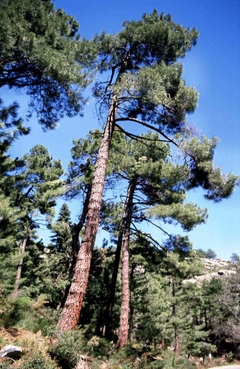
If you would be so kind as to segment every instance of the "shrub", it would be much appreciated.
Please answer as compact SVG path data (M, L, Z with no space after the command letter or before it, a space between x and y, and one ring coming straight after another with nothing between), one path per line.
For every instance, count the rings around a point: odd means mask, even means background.
M9 369L13 366L11 366L12 362L8 360L2 360L4 361L0 362L0 369Z
M51 356L53 356L60 365L65 369L73 369L76 365L78 361L79 355L84 352L84 348L86 345L82 332L78 330L70 332L65 332L59 335L58 339L52 347L50 351Z
M56 369L56 366L54 362L49 357L45 356L39 351L34 351L29 355L24 358L23 359L19 368L20 369Z
M226 360L228 363L233 362L234 356L234 355L231 350L230 352L228 352L226 356Z
M5 313L3 317L3 325L6 327L13 326L17 324L21 320L26 318L27 314L29 314L29 311L33 304L33 301L27 297L19 297L19 298L11 300L9 302L8 312Z

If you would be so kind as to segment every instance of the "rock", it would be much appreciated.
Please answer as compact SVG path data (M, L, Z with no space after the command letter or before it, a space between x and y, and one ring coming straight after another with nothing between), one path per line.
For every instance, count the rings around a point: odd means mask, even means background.
M21 357L22 349L21 347L10 345L5 345L0 351L0 358L9 357L7 358L18 359Z

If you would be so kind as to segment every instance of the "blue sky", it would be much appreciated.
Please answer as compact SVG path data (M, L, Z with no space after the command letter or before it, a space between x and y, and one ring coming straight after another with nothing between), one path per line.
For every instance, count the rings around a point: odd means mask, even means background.
M171 14L174 21L186 27L196 27L200 33L198 43L187 55L183 60L184 68L184 77L188 86L194 86L199 93L199 103L196 112L189 116L189 120L201 130L208 137L216 136L220 139L215 156L215 165L220 166L223 172L240 174L240 28L240 0L234 0L128 0L103 1L91 0L84 2L73 0L55 0L55 8L61 7L80 22L80 36L91 38L94 34L102 32L113 33L120 31L124 20L139 20L143 13L150 13L155 9L166 14ZM237 188L232 197L217 204L204 200L202 190L191 193L189 199L203 208L207 207L209 211L209 217L207 223L196 228L189 234L190 240L194 243L194 248L213 249L220 258L228 259L233 252L240 254L240 188ZM55 159L61 159L66 169L70 158L70 149L72 145L72 140L85 136L89 130L101 127L93 111L95 103L91 102L86 108L84 118L62 119L58 130L43 133L35 121L32 127L32 132L30 136L19 140L10 152L14 155L21 156L36 144L45 144ZM5 91L3 98L18 100L23 107L27 103L24 95L13 96L11 92ZM74 212L78 213L78 206L73 206Z

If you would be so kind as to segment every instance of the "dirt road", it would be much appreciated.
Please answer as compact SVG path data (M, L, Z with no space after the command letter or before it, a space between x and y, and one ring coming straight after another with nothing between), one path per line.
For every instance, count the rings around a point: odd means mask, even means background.
M227 366L223 366L213 367L209 367L209 369L240 369L240 365L229 365Z

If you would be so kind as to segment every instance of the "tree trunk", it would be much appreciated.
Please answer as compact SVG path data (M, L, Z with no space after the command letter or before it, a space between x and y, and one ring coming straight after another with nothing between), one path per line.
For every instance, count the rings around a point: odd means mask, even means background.
M18 263L17 273L16 277L14 290L12 294L13 299L18 297L18 292L20 280L22 275L23 261L23 256ZM20 242L19 247L19 252L22 256L25 253L28 238L28 234L27 234L24 239Z
M127 197L125 202L126 214L126 222L123 240L122 259L122 299L120 315L120 321L118 341L118 347L121 348L125 346L128 342L129 320L130 299L129 276L129 252L130 230L131 222L132 218L133 204L133 197L136 185L135 180L132 180L129 185L128 190Z
M110 339L111 338L112 330L112 314L114 303L116 287L117 279L118 272L121 254L123 238L124 231L126 223L126 214L127 216L126 201L125 203L124 210L118 236L117 246L115 256L114 264L113 268L112 279L110 288L110 292L107 304L106 323L106 338Z
M113 100L109 110L107 122L101 142L99 150L98 157L95 168L88 210L86 227L77 259L72 283L62 312L58 322L58 326L61 331L67 331L75 329L78 323L83 301L87 288L93 249L97 233L99 222L99 216L101 207L104 184L109 154L110 145L114 129L116 110L116 102Z

